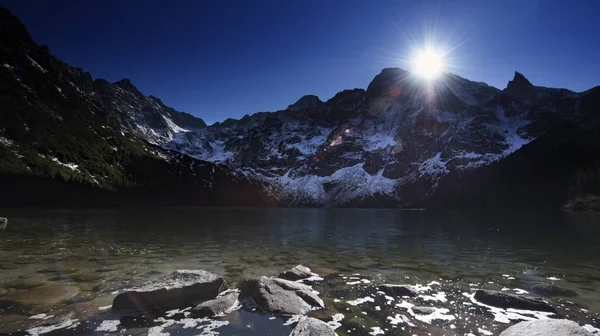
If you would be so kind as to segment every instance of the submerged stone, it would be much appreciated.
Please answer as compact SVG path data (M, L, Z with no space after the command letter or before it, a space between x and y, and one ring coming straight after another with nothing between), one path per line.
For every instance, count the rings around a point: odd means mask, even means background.
M575 291L554 285L544 284L537 284L532 286L532 291L539 294L549 296L574 297L579 296Z
M592 336L593 334L587 330L581 327L575 322L567 320L548 319L520 322L503 331L499 336L546 336L550 335L555 336Z
M60 302L68 300L79 294L79 288L72 286L45 286L43 287L38 287L25 290L19 290L11 292L1 298L2 300L19 302L19 303L27 305L34 305L51 306Z
M384 284L382 285L375 286L378 290L382 291L386 294L392 296L409 296L413 297L418 295L418 291L415 286L407 285Z
M530 296L506 293L505 292L488 290L477 290L474 296L476 300L482 303L496 307L503 308L509 308L540 311L551 312L555 312L554 308L540 298Z
M297 315L303 315L312 310L317 309L321 309L325 307L323 302L313 290L309 286L299 283L287 280L265 276L259 278L245 281L241 283L240 287L243 296L251 297L261 308L268 312L280 314Z
M201 270L179 270L153 280L120 294L114 298L112 307L113 311L135 311L143 313L152 312L158 312L186 307L196 305L204 301L216 298L218 294L227 289L227 285L224 279L218 275Z
M306 318L298 323L296 327L291 332L290 336L333 336L337 335L331 327L326 323L320 320L313 318Z

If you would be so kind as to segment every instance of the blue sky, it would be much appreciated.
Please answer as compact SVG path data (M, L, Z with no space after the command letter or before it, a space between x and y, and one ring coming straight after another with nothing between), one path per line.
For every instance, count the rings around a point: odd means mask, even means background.
M400 67L410 70L411 63L407 61L419 46L427 41L444 50L450 71L472 80L482 81L502 89L517 69L536 85L567 88L582 91L600 84L600 22L597 18L600 8L599 1L512 0L394 1L273 0L165 1L69 1L5 0L1 3L22 20L37 43L48 45L52 53L64 61L110 81L128 78L145 94L155 95L174 108L194 114L209 123L260 111L273 111L284 108L306 94L315 94L325 101L339 91L355 87L365 88L376 74L386 67Z

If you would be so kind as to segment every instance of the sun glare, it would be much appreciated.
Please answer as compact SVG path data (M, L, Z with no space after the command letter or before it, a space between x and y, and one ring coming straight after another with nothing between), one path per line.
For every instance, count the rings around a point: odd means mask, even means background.
M442 56L438 53L434 51L430 50L425 50L418 53L415 57L413 61L415 69L414 70L416 74L426 79L434 79L442 72L444 67L443 62Z

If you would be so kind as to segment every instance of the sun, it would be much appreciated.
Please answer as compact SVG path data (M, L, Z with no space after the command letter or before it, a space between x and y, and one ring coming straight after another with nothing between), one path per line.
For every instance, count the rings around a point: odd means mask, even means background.
M426 79L434 79L442 73L444 66L443 58L441 54L436 52L432 50L422 50L416 54L413 60L414 66L414 72L418 75Z

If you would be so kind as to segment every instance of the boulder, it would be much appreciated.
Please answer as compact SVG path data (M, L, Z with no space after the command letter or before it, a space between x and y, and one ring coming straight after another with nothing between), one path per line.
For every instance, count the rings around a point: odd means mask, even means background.
M0 230L5 230L7 226L8 220L8 219L4 217L0 217Z
M424 315L428 315L433 313L437 310L433 307L417 306L411 308L412 310L415 314Z
M550 335L555 336L593 336L593 334L587 330L581 327L575 322L567 320L547 319L542 320L528 321L521 322L514 325L503 331L499 336L546 336Z
M212 317L216 315L227 313L237 306L238 302L239 292L237 291L229 291L219 295L217 298L203 302L198 305L191 310L191 315L194 317Z
M551 312L555 312L554 308L540 298L530 296L506 293L505 292L488 290L477 290L474 296L476 300L482 303L496 307L503 308L509 308L540 311Z
M252 298L258 306L267 312L290 315L303 315L312 310L324 308L324 303L312 289L307 285L283 279L263 276L259 278L250 280L243 281L240 286L242 296Z
M116 312L122 311L130 312L134 311L139 313L162 312L169 310L183 308L196 305L204 301L216 298L218 294L227 289L227 285L224 279L218 275L201 270L178 270L138 286L120 294L114 298L111 311Z
M337 335L331 327L326 323L320 320L313 318L306 318L298 323L289 336L335 336Z
M383 284L383 285L376 286L377 289L384 292L386 294L392 296L408 296L413 297L418 295L418 290L414 286L408 285Z
M279 277L285 279L294 281L308 278L312 276L317 276L317 274L313 273L310 268L300 265L298 265L294 267L280 274L279 273Z

